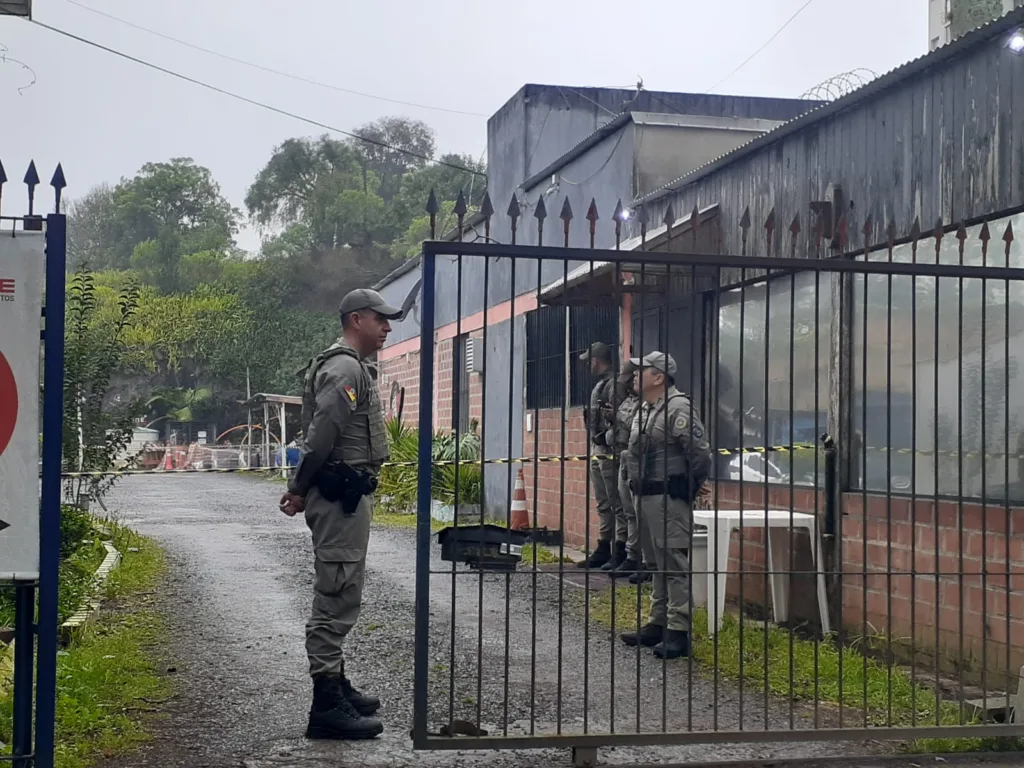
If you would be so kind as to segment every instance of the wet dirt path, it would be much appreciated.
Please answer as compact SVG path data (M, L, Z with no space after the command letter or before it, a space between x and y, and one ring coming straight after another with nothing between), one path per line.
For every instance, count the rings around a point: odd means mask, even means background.
M287 519L275 507L283 486L263 480L231 475L126 478L116 489L107 505L119 520L155 539L168 553L169 571L163 603L171 631L169 654L180 692L154 724L154 743L117 766L209 767L330 766L570 766L568 751L414 753L411 748L415 547L414 532L376 527L371 538L363 613L346 647L348 670L356 685L381 697L386 732L379 740L354 744L309 742L303 738L311 691L304 652L304 624L311 600L312 558L308 532L301 518ZM561 595L566 609L559 621L560 591L557 577L538 576L535 592L530 574L504 575L459 575L455 603L455 692L451 693L452 576L431 577L430 693L432 730L454 716L475 721L479 701L483 725L496 735L508 721L510 734L554 732L560 720L564 732L609 732L613 700L616 732L636 732L639 697L641 731L726 729L740 727L737 690L726 682L715 685L694 671L691 683L686 663L674 663L664 677L662 664L646 653L639 657L600 629L589 630L567 604L580 598L579 588L566 583ZM705 745L600 750L605 764L656 763L792 757L825 757L852 745L800 744ZM763 696L747 691L742 728L755 730L791 728L788 704L772 702L765 722ZM451 569L433 544L431 567ZM613 695L608 674L614 659L616 681ZM506 599L509 619L506 646Z

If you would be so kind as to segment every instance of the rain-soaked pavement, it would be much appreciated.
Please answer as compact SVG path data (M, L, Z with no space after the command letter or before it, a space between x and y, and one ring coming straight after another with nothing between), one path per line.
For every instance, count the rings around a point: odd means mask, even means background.
M412 720L415 540L413 531L375 527L371 538L363 613L346 647L348 670L356 685L381 697L385 734L371 743L308 742L303 736L311 693L304 653L304 624L311 599L312 559L308 533L301 516L290 520L276 510L282 485L236 475L130 477L118 485L107 506L123 522L158 541L169 555L169 570L163 602L172 632L169 663L178 679L178 693L153 725L157 737L149 747L117 765L174 767L243 766L247 768L345 766L494 766L498 768L571 765L567 750L484 753L474 751L413 753L409 736ZM690 683L687 663L672 663L664 685L661 662L609 641L609 633L585 626L567 607L580 588L565 584L566 609L560 622L558 577L538 576L535 601L531 575L512 575L507 598L505 576L459 576L455 603L456 691L450 696L452 576L431 577L430 718L433 731L453 716L474 721L479 700L483 726L495 736L508 721L510 734L530 734L531 716L537 733L553 733L560 719L563 732L600 732L610 731L612 700L616 732L637 732L637 679L642 731L736 729L740 726L737 690L724 682L715 685L695 670ZM653 764L795 757L813 758L864 750L864 745L798 744L721 744L600 750L602 764ZM790 706L772 701L765 722L763 696L747 691L743 709L743 729L790 730ZM433 568L443 568L438 546L432 545ZM614 697L608 679L613 660L616 673ZM482 675L476 663L479 641L483 653ZM509 606L508 647L506 652L506 598ZM797 727L813 727L798 718Z

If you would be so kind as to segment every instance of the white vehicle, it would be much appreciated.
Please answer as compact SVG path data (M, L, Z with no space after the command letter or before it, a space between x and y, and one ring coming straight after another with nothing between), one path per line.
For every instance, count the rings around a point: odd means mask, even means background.
M773 463L763 454L757 453L748 453L736 456L729 462L729 479L733 481L740 481L742 471L742 481L747 482L764 483L766 479L771 483L779 483L788 482L788 476Z

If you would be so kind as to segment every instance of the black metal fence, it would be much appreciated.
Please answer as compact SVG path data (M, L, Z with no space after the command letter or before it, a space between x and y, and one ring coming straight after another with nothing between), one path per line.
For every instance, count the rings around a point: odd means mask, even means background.
M414 744L421 749L573 747L582 763L599 747L662 748L690 757L683 745L736 743L739 757L758 755L756 743L786 741L793 756L832 756L831 741L903 740L925 751L1024 745L1018 698L1024 663L1024 508L1024 408L1018 396L1024 353L1024 254L1013 238L1022 214L922 231L915 221L906 237L862 221L863 247L850 246L845 216L801 235L798 216L789 230L791 247L763 256L691 252L699 226L728 226L693 218L693 239L676 237L671 209L654 235L642 217L637 250L568 248L573 213L565 203L558 246L544 245L544 206L540 205L538 244L424 243L419 434L433 433L435 307L480 292L485 310L480 469L507 484L510 508L492 527L461 525L456 487L456 521L436 536L431 529L431 472L420 471L418 534ZM533 396L538 392L568 392L572 384L530 364L564 354L566 319L576 306L616 307L618 339L633 338L633 358L649 354L643 325L656 307L667 308L656 338L676 362L676 376L643 394L654 414L673 388L690 395L685 420L662 432L645 414L631 429L665 465L646 460L634 481L635 523L647 568L638 577L579 567L569 555L599 547L598 466L622 455L613 447L594 457L588 427L574 407L579 398ZM661 447L699 440L702 421L715 459L708 481L689 503L650 489L674 473ZM622 640L648 623L652 591L669 603L652 618L667 630L686 631L690 651L674 658ZM526 323L515 324L524 281L535 285ZM615 541L630 535L626 511L603 530ZM507 348L494 350L485 339L508 323ZM478 285L462 280L466 263L483 263ZM421 470L432 465L430 441L420 443ZM626 213L619 207L612 218L619 244ZM528 523L514 489L523 479ZM592 239L599 218L593 205L587 216ZM512 384L525 366L525 392ZM512 201L513 234L520 208Z

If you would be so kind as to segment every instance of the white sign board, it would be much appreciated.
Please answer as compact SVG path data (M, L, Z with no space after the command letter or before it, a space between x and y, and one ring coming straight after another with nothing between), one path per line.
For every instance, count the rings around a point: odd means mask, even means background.
M35 580L39 575L39 525L40 519L39 472L40 425L39 417L40 369L40 339L45 250L44 234L35 232L17 232L13 238L9 231L0 234L0 581Z

